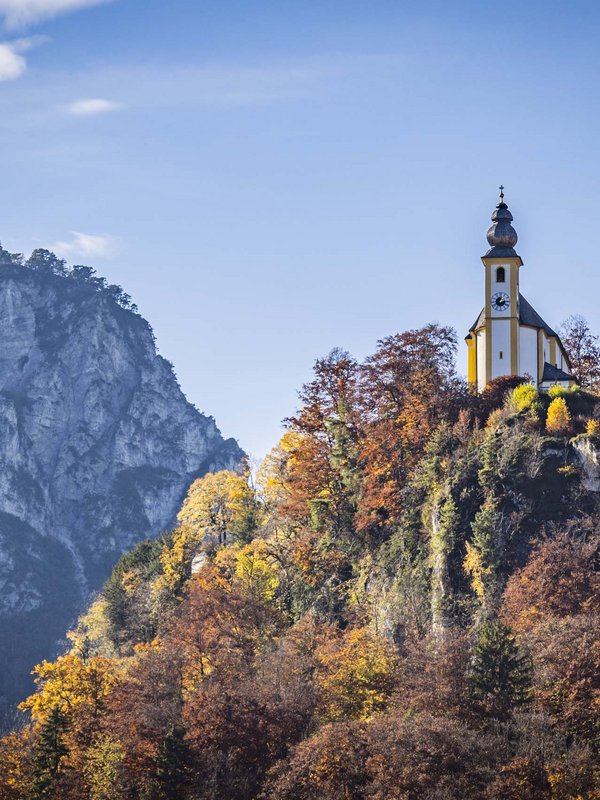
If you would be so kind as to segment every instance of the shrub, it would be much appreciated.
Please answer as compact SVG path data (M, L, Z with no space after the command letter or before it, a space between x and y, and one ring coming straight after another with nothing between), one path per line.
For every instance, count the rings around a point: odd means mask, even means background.
M587 435L595 437L600 437L600 421L593 419L588 419L586 425L586 431Z
M530 408L537 398L538 394L536 388L531 384L525 383L518 386L513 390L510 397L512 405L514 406L517 411L522 411Z
M556 434L563 434L569 431L571 423L571 416L564 397L556 397L551 402L548 409L546 428L549 433Z
M549 398L554 399L558 397L564 397L569 394L570 390L567 388L557 384L550 387L547 392Z

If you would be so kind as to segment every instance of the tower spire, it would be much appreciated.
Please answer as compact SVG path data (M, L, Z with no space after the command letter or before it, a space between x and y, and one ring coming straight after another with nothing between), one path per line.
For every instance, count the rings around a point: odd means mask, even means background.
M514 248L518 240L517 234L512 225L513 217L504 199L504 186L500 185L499 201L491 217L493 223L487 232L487 240L490 246L490 250L486 254L487 257L516 257L517 254Z

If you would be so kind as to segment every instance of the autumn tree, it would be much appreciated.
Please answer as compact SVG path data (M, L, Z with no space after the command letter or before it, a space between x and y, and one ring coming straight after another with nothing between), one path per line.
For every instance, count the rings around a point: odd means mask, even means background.
M520 376L501 376L490 381L484 388L484 389L477 399L475 405L481 418L485 421L493 411L502 407L509 394L516 388L522 384L526 383L526 379Z
M375 353L366 360L360 371L361 426L360 461L363 472L359 505L358 524L361 529L397 523L401 517L402 507L401 493L410 472L417 463L432 432L442 420L453 420L458 413L461 399L466 398L466 389L455 372L456 334L452 329L435 324L430 324L419 330L413 330L381 340Z
M365 628L352 629L322 645L316 652L318 665L317 682L321 692L322 714L324 719L334 721L346 719L368 719L385 708L392 692L398 667L398 659L394 647Z
M242 682L221 684L216 681L188 698L184 710L186 741L190 749L195 786L195 796L199 800L251 800L255 797L268 769L285 754L288 736L293 735L291 721L283 715L277 703L266 703Z
M411 798L427 800L438 798L478 798L494 773L494 740L484 732L467 726L464 722L447 715L437 716L427 712L416 715L389 715L376 720L369 726L367 743L369 751L368 769L370 782L368 796L381 800L388 798Z
M599 337L592 333L587 321L582 315L572 315L561 324L559 331L564 346L571 365L572 373L582 388L596 390L600 382L600 348Z
M256 656L278 629L280 620L274 608L261 597L247 593L212 565L207 565L190 580L185 599L170 625L169 640L183 655L183 688L185 692L194 692L210 675L219 674L223 680L237 678L251 669Z
M516 630L526 631L551 618L564 618L580 613L600 613L600 538L595 532L580 531L564 531L542 540L537 543L526 565L521 569L513 573L508 581L503 600L503 616Z
M99 733L85 755L85 761L79 777L83 777L89 800L122 800L125 796L123 768L124 756L124 750L118 741L109 734Z
M369 778L367 768L368 751L364 724L353 722L329 724L323 727L311 737L296 746L288 759L273 768L264 793L265 800L359 800L364 797Z
M572 737L597 745L600 728L600 617L596 612L560 618L549 618L528 633L528 643L533 657L534 671L533 699L536 706L554 719L556 723Z
M138 646L136 657L123 680L111 694L109 700L110 732L119 744L120 751L116 754L124 781L124 788L127 796L140 796L145 792L150 793L160 780L161 770L165 770L165 743L173 730L177 730L181 724L183 701L183 660L179 649L173 640L167 646L157 640L149 644Z
M248 477L232 471L224 470L214 473L208 473L194 482L189 489L178 517L180 524L194 533L199 541L206 537L213 537L218 544L225 544L238 540L247 540L256 525L256 503L253 490L248 481Z
M422 639L412 639L407 642L397 673L390 706L400 714L408 716L425 712L442 715L449 715L466 720L473 719L474 708L468 675L471 656L471 645L468 634L459 628L454 626L443 639L432 635Z
M302 404L300 410L286 421L291 431L295 433L293 458L288 461L288 477L289 497L287 501L290 511L312 521L314 527L328 526L338 533L352 527L358 488L357 440L358 436L355 413L357 364L346 351L335 349L326 357L315 362L313 380L304 385L299 395Z
M34 747L36 736L31 725L25 727L20 731L13 731L5 735L0 741L0 800L22 800L27 797L33 782L34 752Z
M559 435L568 433L571 423L571 416L564 397L555 397L551 402L548 408L546 426L547 431L552 434Z

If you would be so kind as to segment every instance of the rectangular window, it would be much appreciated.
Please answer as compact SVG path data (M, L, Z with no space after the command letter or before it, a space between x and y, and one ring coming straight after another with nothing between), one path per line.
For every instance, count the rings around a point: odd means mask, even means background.
M499 354L499 358L502 359L503 359L503 351L500 351Z

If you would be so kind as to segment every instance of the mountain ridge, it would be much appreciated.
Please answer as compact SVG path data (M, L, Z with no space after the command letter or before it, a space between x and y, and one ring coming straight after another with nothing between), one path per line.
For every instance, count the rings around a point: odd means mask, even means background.
M19 627L34 625L39 645L34 648L38 658L53 655L52 637L59 638L90 592L99 588L120 554L131 548L139 539L154 536L171 526L189 483L207 471L237 465L244 456L234 439L224 440L213 418L202 414L185 398L170 362L157 353L152 329L120 287L108 285L83 266L68 272L63 262L42 250L25 264L1 251L0 274L0 414L5 423L0 434L0 549L4 556L0 574L3 596L0 630L7 654ZM45 556L63 568L64 608L53 608L49 619L42 613L47 600L43 564ZM9 703L24 690L24 677L15 678L5 655L0 682L0 695ZM14 563L21 564L21 579L15 579ZM71 581L77 588L75 597L67 585ZM25 554L28 547L32 554L29 565Z

